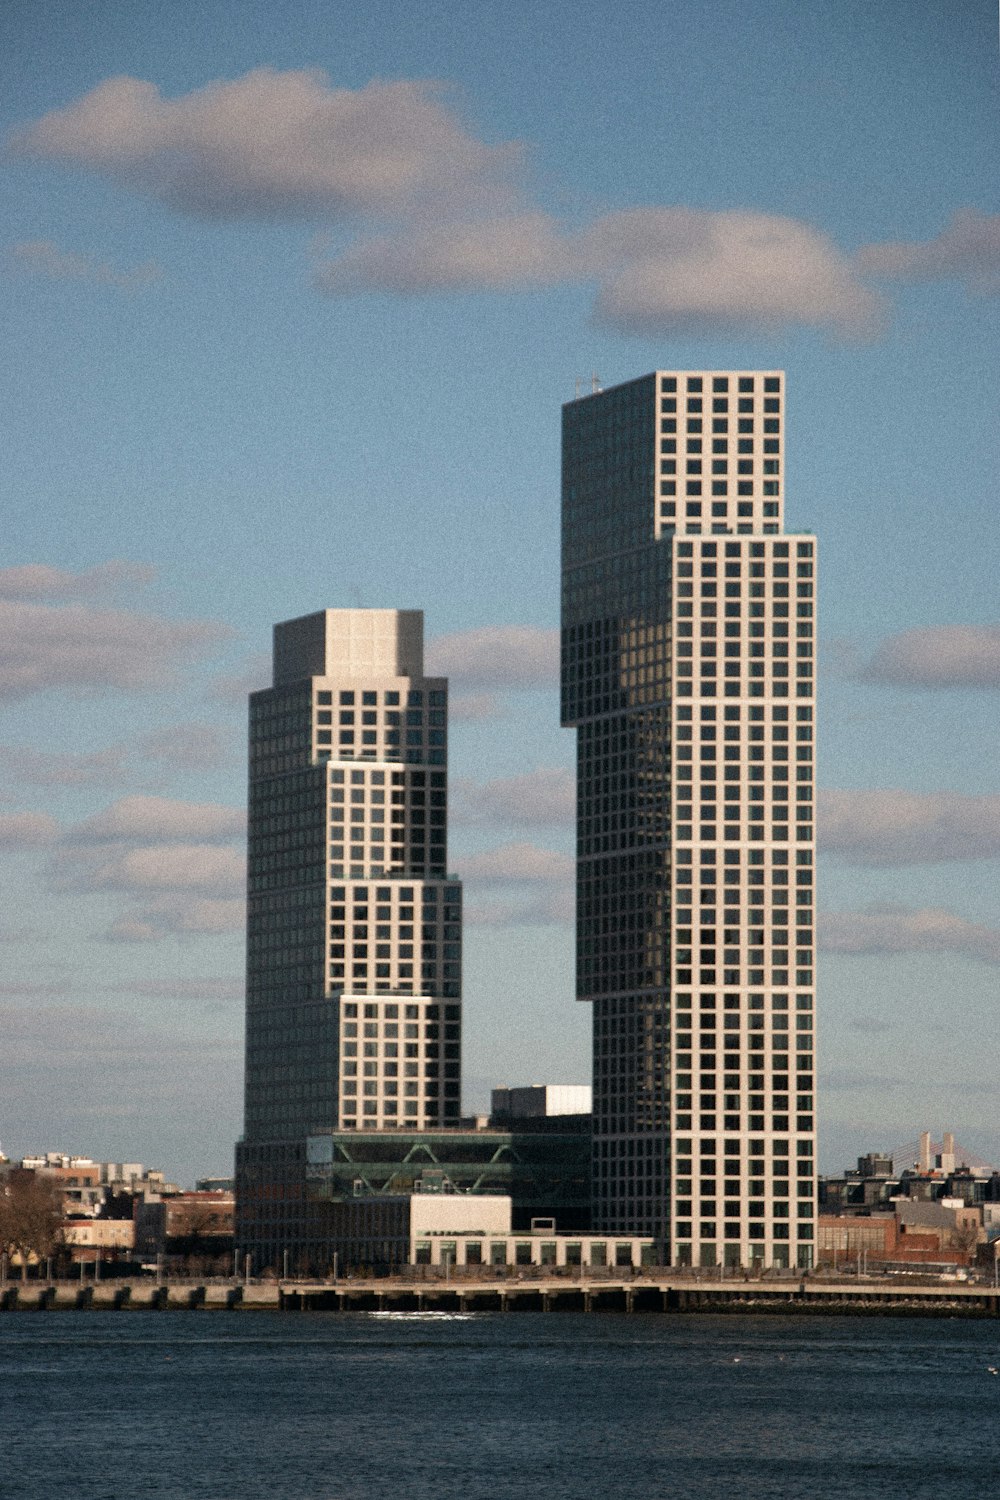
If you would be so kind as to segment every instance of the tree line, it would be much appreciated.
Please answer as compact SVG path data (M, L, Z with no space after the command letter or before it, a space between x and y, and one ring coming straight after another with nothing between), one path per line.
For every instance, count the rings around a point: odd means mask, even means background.
M21 1261L22 1277L27 1275L28 1264L32 1261L40 1262L57 1253L63 1244L63 1194L55 1184L31 1172L16 1169L0 1179L0 1254Z

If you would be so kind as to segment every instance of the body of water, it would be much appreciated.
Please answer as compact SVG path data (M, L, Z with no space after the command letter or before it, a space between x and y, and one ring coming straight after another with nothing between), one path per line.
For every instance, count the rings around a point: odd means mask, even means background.
M991 1490L1000 1478L1000 1374L1000 1324L986 1321L844 1317L527 1314L355 1314L215 1312L26 1313L0 1314L0 1494L7 1500L419 1500L584 1500L661 1500L833 1500L888 1496L916 1500L970 1500Z

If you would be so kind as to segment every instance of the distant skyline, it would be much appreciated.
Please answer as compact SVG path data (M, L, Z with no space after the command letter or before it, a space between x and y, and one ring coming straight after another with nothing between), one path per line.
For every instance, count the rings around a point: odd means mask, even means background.
M466 883L465 1107L485 1108L490 1085L589 1080L589 1010L572 1000L573 735L557 727L559 409L594 372L605 386L660 368L780 368L787 372L786 526L819 535L819 1131L821 1171L943 1129L1000 1163L995 1037L1000 947L1000 794L996 766L1000 653L995 432L1000 223L995 191L997 18L985 0L808 6L784 0L579 7L299 4L9 0L0 19L3 371L0 590L0 1142L9 1155L49 1149L145 1161L184 1181L229 1172L241 1115L246 691L266 684L271 624L324 607L422 608L430 669L452 678L451 863Z

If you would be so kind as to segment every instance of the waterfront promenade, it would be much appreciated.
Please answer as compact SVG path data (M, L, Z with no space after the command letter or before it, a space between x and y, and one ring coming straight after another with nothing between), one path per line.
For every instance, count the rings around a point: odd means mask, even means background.
M124 1281L49 1281L7 1282L0 1290L0 1312L62 1310L262 1310L402 1313L527 1312L718 1313L898 1314L1000 1318L1000 1290L995 1285L897 1281L887 1277L839 1279L824 1277L713 1280L649 1274L635 1277L436 1280L345 1277L336 1281L163 1281L141 1278Z

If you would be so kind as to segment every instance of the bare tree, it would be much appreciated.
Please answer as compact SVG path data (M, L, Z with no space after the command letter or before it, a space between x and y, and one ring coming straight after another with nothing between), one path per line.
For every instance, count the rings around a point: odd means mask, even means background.
M63 1195L54 1183L30 1171L16 1170L0 1180L0 1252L19 1257L22 1265L22 1279L26 1279L28 1264L32 1257L41 1260L51 1255L61 1243L63 1222Z
M185 1268L188 1274L200 1274L219 1268L220 1257L227 1261L232 1253L233 1238L231 1226L227 1223L225 1210L216 1202L205 1202L195 1204L185 1203L183 1215L179 1215L179 1222L169 1228L166 1240L168 1251L175 1255L183 1255Z
M970 1255L974 1253L979 1242L979 1227L974 1223L963 1223L956 1226L951 1235L951 1242L954 1249L966 1255Z

